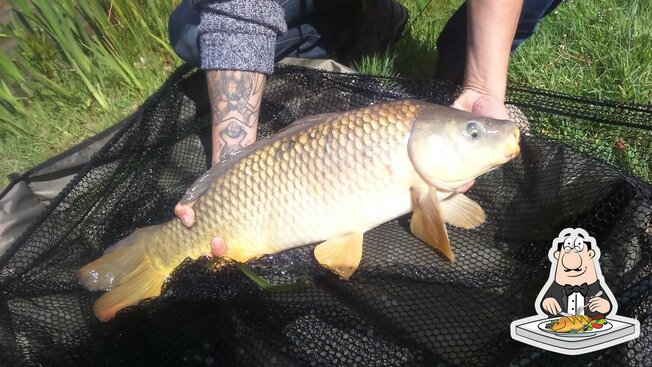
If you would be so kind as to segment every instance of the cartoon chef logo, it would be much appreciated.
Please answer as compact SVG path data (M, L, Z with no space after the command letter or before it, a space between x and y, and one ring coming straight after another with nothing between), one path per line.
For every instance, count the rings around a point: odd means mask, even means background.
M548 254L551 265L549 278L539 293L534 305L537 315L513 321L510 326L512 338L527 344L560 353L571 355L581 354L609 347L638 337L640 333L640 325L638 320L616 315L618 307L614 296L604 280L599 263L600 251L594 238L581 228L566 228L560 232L558 237L553 242Z
M571 315L586 315L592 317L605 316L612 311L612 305L616 305L613 295L604 282L599 263L600 254L594 238L581 228L567 228L562 231L554 241L549 255L552 263L550 279L538 297L543 299L539 303L541 311L550 316L556 316L564 312ZM617 311L615 306L613 312Z

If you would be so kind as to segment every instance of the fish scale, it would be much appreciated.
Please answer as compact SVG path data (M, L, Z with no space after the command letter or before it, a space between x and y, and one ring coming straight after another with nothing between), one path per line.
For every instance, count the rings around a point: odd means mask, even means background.
M321 226L321 233L334 232L328 225L335 226L347 221L346 213L357 209L332 205L343 197L350 198L361 195L373 201L373 192L384 187L371 182L383 177L388 184L389 172L385 167L399 151L406 152L406 148L396 143L403 141L405 146L409 124L419 108L408 100L378 107L374 106L328 119L304 131L300 130L239 160L195 203L196 221L191 241L176 243L185 256L196 256L207 251L207 244L213 236L219 235L230 245L244 245L256 256L281 249L272 246L281 243L285 245L284 249L323 239L316 236L311 228ZM271 235L260 230L267 227L282 228L282 233ZM371 139L365 139L364 126L371 132ZM356 206L364 205L364 200L355 200ZM323 207L333 207L338 209L324 212ZM391 125L388 116L399 124ZM383 139L387 144L374 144ZM233 253L237 260L246 260ZM266 221L272 221L266 226L260 225ZM180 230L175 223L174 230Z
M315 250L316 259L347 279L357 267L362 253L362 234L373 227L414 210L412 232L428 244L451 256L444 220L468 229L484 222L484 213L474 201L455 193L456 187L469 186L472 179L514 157L518 149L518 131L512 122L484 119L447 107L407 100L390 102L340 113L311 116L298 121L269 139L257 142L240 153L212 168L191 187L182 202L194 202L195 224L188 230L177 220L138 230L107 251L104 256L80 269L80 282L90 290L111 290L97 301L94 307L98 319L109 319L120 309L147 297L158 295L163 282L173 269L187 257L195 258L209 251L212 238L219 236L226 242L226 257L243 262L253 258L324 240ZM487 141L475 146L468 130L487 123ZM455 155L474 158L456 160Z

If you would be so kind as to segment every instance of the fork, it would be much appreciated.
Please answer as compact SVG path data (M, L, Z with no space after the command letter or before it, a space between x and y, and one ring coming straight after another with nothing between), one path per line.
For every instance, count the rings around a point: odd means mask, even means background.
M565 312L559 312L560 315L568 317L569 316L575 316L583 311L584 309L587 305L583 305L578 309L576 311L576 315L573 315L569 313ZM598 297L603 294L603 291L600 291L590 298Z
M581 306L577 311L578 314L583 311L588 304ZM593 296L589 298L593 298L601 296L603 293L603 291L599 291L599 292Z

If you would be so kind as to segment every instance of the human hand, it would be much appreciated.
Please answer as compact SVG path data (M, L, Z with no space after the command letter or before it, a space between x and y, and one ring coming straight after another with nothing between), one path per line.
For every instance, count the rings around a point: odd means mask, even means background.
M600 297L594 297L589 300L588 307L591 312L595 312L605 314L610 310L610 304L608 300Z
M212 114L212 162L215 166L222 160L241 150L255 141L257 129L259 111L262 95L266 81L266 76L262 73L233 70L208 70L206 74L208 90ZM173 210L176 216L188 229L193 226L195 219L193 207L194 202L187 204L178 203ZM212 246L216 242L214 237ZM213 251L214 256L219 256Z
M182 204L180 202L175 205L174 212L175 216L181 221L186 228L191 228L194 224L195 218L195 214L192 206L194 202L187 204Z
M479 115L499 119L509 119L509 115L502 99L487 93L468 88L464 88L462 92L450 107L466 111Z
M562 312L561 307L556 299L552 297L550 297L543 300L542 307L548 314L553 315L557 315L561 310Z
M193 202L189 204L183 204L179 203L175 206L174 211L175 214L181 221L186 228L190 228L194 225L195 217L194 211L192 208ZM222 238L218 237L214 237L211 241L210 247L210 251L206 252L203 256L214 257L219 257L225 255L226 251L226 246L225 242Z
M508 119L508 114L504 104L504 100L507 83L507 74L511 47L521 11L522 0L479 0L477 1L468 1L467 14L468 29L464 80L462 93L453 104L453 107L484 116L500 119Z

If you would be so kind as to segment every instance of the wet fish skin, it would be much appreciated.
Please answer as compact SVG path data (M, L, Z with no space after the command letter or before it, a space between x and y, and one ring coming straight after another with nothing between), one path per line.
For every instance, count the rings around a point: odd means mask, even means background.
M218 168L213 176L214 181L195 205L197 227L192 232L197 235L199 244L193 251L197 252L206 251L206 239L218 233L228 245L227 256L239 261L245 261L252 257L330 238L359 229L362 221L368 226L374 226L387 220L386 213L378 213L376 202L395 211L407 212L410 208L406 188L411 171L407 155L402 153L409 134L409 126L419 108L413 104L395 104L379 108L370 108L326 117L320 116L314 117L273 138L274 142L261 142L262 147L231 164L225 174Z
M357 267L362 251L363 232L415 209L414 234L451 257L444 221L469 228L484 221L484 214L477 204L454 191L479 175L504 163L518 154L518 129L510 122L483 118L446 107L406 99L339 113L313 116L301 120L269 139L257 142L236 156L211 169L190 188L182 201L194 201L195 225L188 230L177 220L138 230L108 250L102 257L79 270L80 283L90 290L108 290L95 305L96 315L102 320L110 319L119 309L160 293L162 283L172 270L187 257L196 258L206 252L213 236L221 236L227 244L226 257L243 262L252 258L322 241L314 252L318 260L348 279ZM470 138L469 125L481 133L481 138Z

